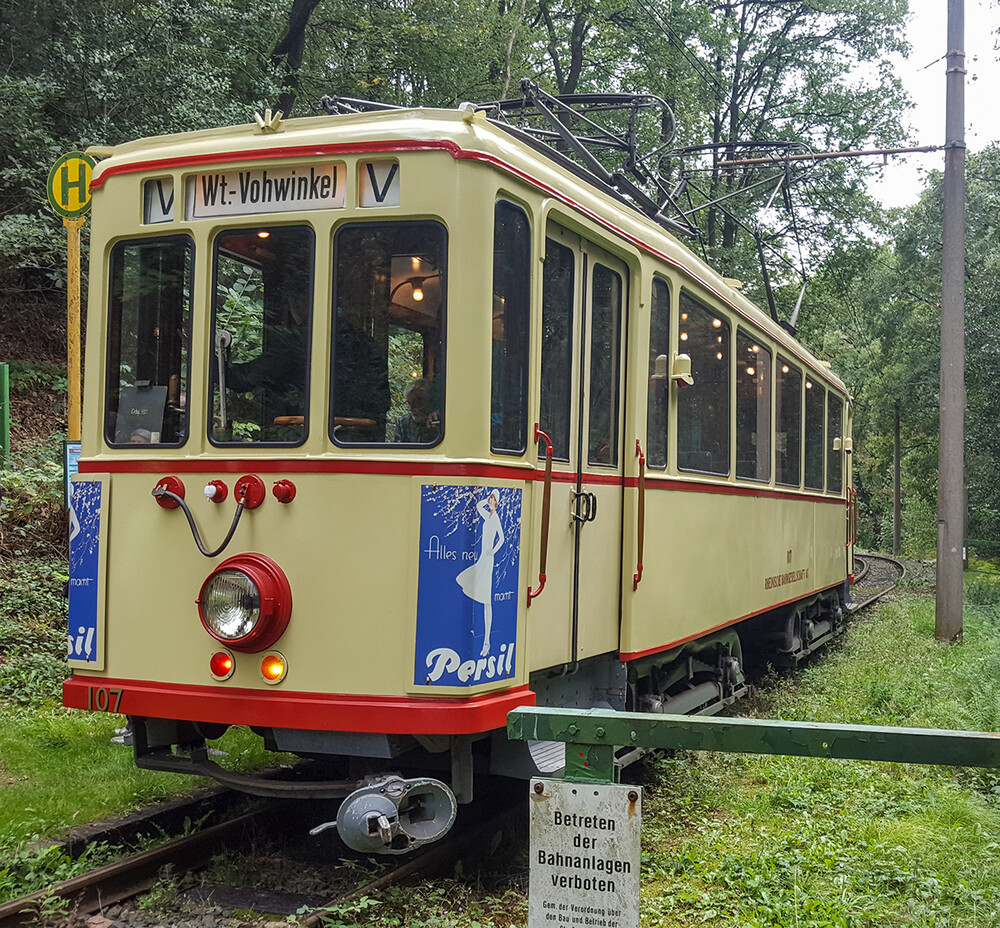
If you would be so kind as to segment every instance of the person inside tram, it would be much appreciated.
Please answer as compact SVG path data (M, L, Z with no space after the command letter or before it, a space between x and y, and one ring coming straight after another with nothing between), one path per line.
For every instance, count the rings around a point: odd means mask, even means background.
M404 392L404 397L410 410L396 422L393 442L427 444L437 440L439 433L439 420L436 413L431 412L430 405L431 385L426 379L420 378L409 385Z

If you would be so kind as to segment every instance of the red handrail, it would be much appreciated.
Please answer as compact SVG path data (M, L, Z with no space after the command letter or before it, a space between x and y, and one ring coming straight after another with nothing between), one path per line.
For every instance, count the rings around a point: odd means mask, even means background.
M635 445L637 455L639 459L638 488L637 550L637 565L636 572L633 577L633 591L636 591L643 574L644 532L645 486L645 470L646 458L640 442L637 438Z
M536 443L542 438L546 441L546 466L543 490L540 550L539 585L534 591L529 585L527 596L527 606L530 607L531 601L543 591L546 581L546 566L551 504L552 467L553 457L553 444L549 436L539 428L539 424L535 423L534 439Z

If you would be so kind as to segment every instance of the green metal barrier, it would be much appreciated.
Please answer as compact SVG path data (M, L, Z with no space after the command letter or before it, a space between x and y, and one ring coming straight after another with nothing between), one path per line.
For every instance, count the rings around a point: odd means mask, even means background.
M615 747L631 747L800 756L959 766L1000 767L1000 734L929 729L868 726L771 720L618 712L607 710L585 710L524 707L509 712L507 730L510 739L567 742L565 778L581 782L613 783Z
M9 365L5 362L0 364L0 468L6 467L10 456L10 414L9 391Z

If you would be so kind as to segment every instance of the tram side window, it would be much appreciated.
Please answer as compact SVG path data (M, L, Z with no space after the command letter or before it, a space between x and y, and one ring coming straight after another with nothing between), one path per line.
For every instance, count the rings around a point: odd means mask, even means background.
M571 249L548 237L546 241L546 254L543 266L542 339L539 428L553 441L553 458L562 461L569 461L572 376L573 327L575 284L575 256ZM544 442L539 442L539 457L545 457Z
M592 277L589 397L588 460L590 464L616 466L618 462L619 444L619 379L620 337L622 306L622 280L620 275L600 264L594 264Z
M771 478L771 352L740 328L737 335L736 391L736 411L737 477L752 480L767 481Z
M679 352L690 356L694 384L679 389L677 415L678 469L723 475L730 471L730 328L728 323L683 291L680 298Z
M650 329L647 410L646 456L648 465L653 468L665 469L667 464L667 422L669 405L670 311L670 291L666 281L658 277L653 279Z
M522 209L504 201L497 201L495 208L492 313L491 447L494 452L522 453L526 448L528 437L528 376L531 262L531 239L528 218Z
M843 472L843 451L834 447L836 439L842 439L843 423L843 402L831 394L829 398L829 404L827 424L827 488L828 492L839 494L842 490Z
M192 244L185 238L169 238L120 243L112 251L110 271L110 305L105 439L109 445L151 444L164 445L183 445L188 433L190 310L192 279Z
M786 360L779 356L776 383L777 432L776 439L776 482L783 485L800 486L800 461L802 417L802 374Z
M308 227L276 226L222 232L215 240L215 295L213 312L212 415L210 434L213 444L301 444L306 437L313 282L314 235Z
M338 230L334 244L334 317L330 433L336 444L387 444L430 446L441 441L444 427L444 318L446 287L446 237L444 228L437 222L375 222L349 225Z
M805 383L805 488L822 490L824 486L824 444L826 393L825 389L813 379L807 377Z

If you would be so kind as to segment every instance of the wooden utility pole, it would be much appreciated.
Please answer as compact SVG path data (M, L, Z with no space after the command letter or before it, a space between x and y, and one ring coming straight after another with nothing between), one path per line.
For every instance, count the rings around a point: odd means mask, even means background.
M903 450L899 432L899 403L896 403L896 419L892 432L892 553L898 555L903 553L903 467L902 462Z
M964 456L964 421L966 404L964 331L965 275L965 149L964 100L965 78L964 27L964 0L948 0L946 95L946 126L942 268L939 459L935 638L947 642L960 642L963 631L963 556L965 519Z

